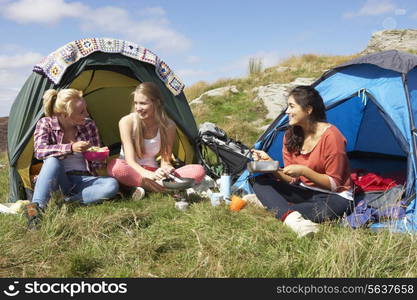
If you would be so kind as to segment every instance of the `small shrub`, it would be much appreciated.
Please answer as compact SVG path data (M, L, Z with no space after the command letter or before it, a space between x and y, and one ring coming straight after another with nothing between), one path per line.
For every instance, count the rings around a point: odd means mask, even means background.
M263 70L263 62L262 58L259 58L253 57L249 59L248 70L249 76L256 75L262 72Z

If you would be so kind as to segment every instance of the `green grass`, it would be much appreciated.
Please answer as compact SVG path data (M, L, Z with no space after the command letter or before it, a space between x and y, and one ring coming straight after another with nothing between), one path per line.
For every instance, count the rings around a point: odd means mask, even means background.
M0 277L217 277L417 277L417 244L415 236L382 232L376 234L366 230L352 230L333 223L322 223L320 232L313 238L298 239L295 234L274 218L272 214L262 209L249 206L238 212L231 212L224 206L212 207L208 200L199 199L185 212L175 210L172 196L165 194L153 194L138 202L123 199L92 206L61 205L58 197L53 199L45 215L40 229L36 231L27 231L25 217L17 215L0 215ZM7 169L0 170L0 184L4 187L7 183ZM1 200L5 201L7 195L2 189Z
M237 94L230 94L223 97L215 97L205 98L204 103L196 106L192 106L193 113L197 123L210 122L214 123L221 128L226 131L229 137L241 141L249 146L253 144L262 132L260 126L269 124L272 120L265 120L264 116L265 116L267 112L265 106L259 101L253 102L246 92L240 92ZM257 125L253 123L258 120L264 120Z

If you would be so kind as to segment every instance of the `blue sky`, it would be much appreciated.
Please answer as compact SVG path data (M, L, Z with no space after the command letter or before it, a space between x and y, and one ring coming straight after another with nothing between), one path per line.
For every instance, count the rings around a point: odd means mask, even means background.
M128 40L150 49L165 61L182 78L187 86L201 80L212 82L221 78L240 77L246 75L249 57L261 57L265 66L272 66L289 56L307 53L339 55L353 54L365 48L373 32L388 29L417 29L417 0L399 0L305 1L253 0L212 0L208 1L162 0L99 0L86 1L68 0L0 0L0 116L7 116L14 99L35 64L42 58L70 41L90 37L107 37Z

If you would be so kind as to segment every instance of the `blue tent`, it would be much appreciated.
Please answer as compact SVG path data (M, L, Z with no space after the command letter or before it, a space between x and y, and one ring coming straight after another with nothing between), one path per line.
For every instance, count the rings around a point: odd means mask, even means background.
M402 231L417 232L417 203L416 199L417 181L417 149L416 138L417 130L415 124L417 120L417 56L393 50L390 50L360 57L326 72L312 85L320 92L326 107L328 121L338 127L347 139L347 150L352 168L360 168L379 173L392 171L403 172L406 179L405 190L405 198L408 204L405 218L389 224L373 224L374 228L388 226L393 231ZM284 112L274 121L253 146L257 149L263 149L282 164L282 142L288 119ZM234 186L250 190L249 175L246 170L237 181Z

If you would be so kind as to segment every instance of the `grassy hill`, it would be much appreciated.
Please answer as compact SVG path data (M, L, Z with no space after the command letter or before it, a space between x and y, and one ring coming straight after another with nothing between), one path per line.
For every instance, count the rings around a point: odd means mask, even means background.
M230 79L221 79L211 84L204 82L199 82L185 89L185 93L189 101L193 100L205 92L209 90L230 85L235 85L240 92L237 94L230 94L223 97L215 97L208 99L202 104L192 106L192 110L198 124L205 122L213 122L226 131L230 137L237 139L248 145L252 145L262 132L261 127L270 124L273 120L265 118L267 111L262 102L253 102L255 96L252 91L253 88L274 83L288 83L293 81L299 77L310 77L317 78L321 76L323 72L331 68L354 58L356 56L320 56L312 54L308 54L300 56L293 56L283 61L276 66L268 68L260 72L251 72L247 77Z
M256 207L249 206L238 212L231 212L225 206L213 207L207 199L195 199L189 210L183 212L175 210L172 195L155 193L138 202L125 198L87 207L62 205L58 196L49 205L40 230L27 232L25 218L14 215L0 215L0 277L328 277L417 277L417 240L415 236L385 232L375 233L365 229L352 230L335 223L320 224L320 232L312 238L298 239L295 234L274 218L273 214ZM244 78L220 80L212 84L200 83L188 88L185 92L190 100L210 89L231 84L237 85L240 93L220 99L211 99L195 111L198 122L213 121L228 132L230 136L252 144L260 132L259 128L253 126L253 122L265 116L265 108L258 103L253 103L250 91L253 87L270 83L287 83L298 77L319 77L324 70L351 58L309 55L286 59L280 65ZM7 198L8 174L4 167L0 172L0 201L5 202ZM286 72L279 71L281 67L289 67ZM6 159L2 156L0 163L6 165Z

